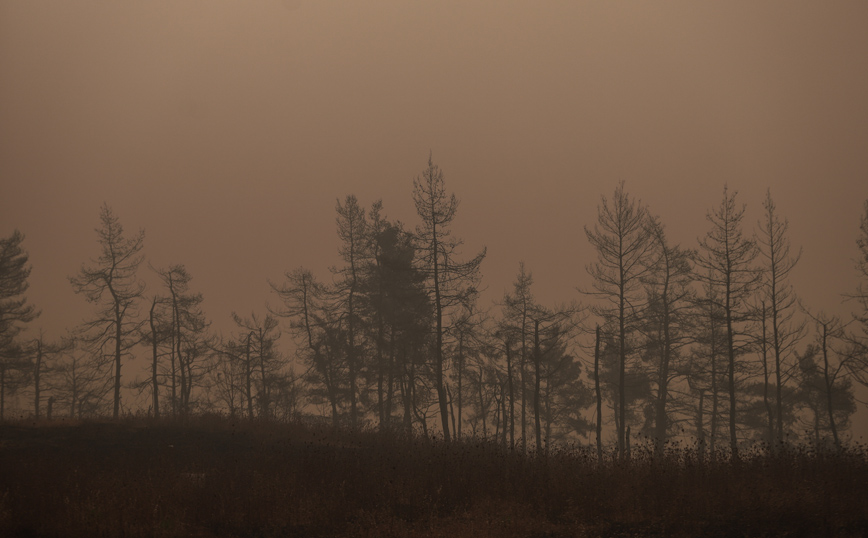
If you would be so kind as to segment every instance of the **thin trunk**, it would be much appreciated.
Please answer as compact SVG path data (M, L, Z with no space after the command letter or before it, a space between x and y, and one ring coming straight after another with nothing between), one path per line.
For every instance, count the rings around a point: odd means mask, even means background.
M528 308L523 295L522 322L521 330L522 332L522 345L520 359L521 406L521 450L526 452L526 425L527 421L526 414L526 390L527 384L526 380L527 358L527 312Z
M245 376L247 402L248 408L248 418L252 420L254 416L252 397L252 384L251 380L252 376L251 367L251 359L250 340L253 333L252 331L247 334L246 345Z
M625 453L626 404L626 383L625 379L626 361L626 330L625 321L626 311L624 281L623 255L619 256L620 264L619 293L619 362L618 366L619 370L618 374L619 378L618 393L619 404L618 405L618 446L619 456L623 457ZM623 238L619 237L619 245Z
M541 450L542 446L541 429L540 403L541 367L541 352L539 338L539 320L534 320L534 384L533 405L535 429L535 438L537 451Z
M457 427L454 427L455 435L455 439L460 439L462 431L463 385L462 387L464 364L464 334L462 333L459 337L459 341L457 373Z
M481 364L479 367L479 406L482 422L483 434L483 438L487 440L487 424L486 422L487 408L484 401L483 382L483 370Z
M452 441L448 425L448 409L443 377L443 325L442 318L443 312L440 286L439 263L439 245L436 224L432 222L432 244L435 318L436 323L435 362L435 379L439 402L440 415L444 438L446 442ZM436 215L433 197L431 203L431 214Z
M696 421L696 433L698 442L699 460L704 462L705 456L706 442L704 428L704 391L700 390L698 411Z
M115 368L114 391L113 417L116 421L119 417L120 405L120 391L121 369L122 345L121 346L122 330L122 316L119 302L115 298ZM114 291L110 289L114 296Z
M736 428L736 417L735 369L734 331L733 324L731 302L730 275L727 275L726 304L727 343L728 365L729 418L730 447L733 460L739 460L737 433Z
M36 341L37 347L37 352L34 373L34 393L35 391L34 400L35 407L34 410L35 418L40 419L40 377L42 361L42 342L41 337Z
M656 429L656 451L658 456L662 456L667 439L667 431L668 423L666 410L668 397L669 366L671 355L671 341L668 296L668 276L667 274L663 295L663 345L658 383L658 392L655 423Z
M719 403L717 380L717 327L712 304L712 309L710 318L711 326L711 348L710 353L711 357L711 380L712 402L712 409L710 429L710 434L711 438L710 445L710 450L712 459L716 459L716 445L718 425Z
M595 335L594 370L594 379L596 399L596 445L598 461L602 464L602 440L601 436L602 428L602 399L599 372L600 360L600 328L597 324Z
M783 415L782 392L782 384L783 386L781 367L782 369L781 350L779 338L779 315L777 307L777 300L774 295L775 291L773 287L772 306L772 321L773 337L774 357L775 361L776 391L777 440L778 445L783 444Z
M260 397L261 411L262 418L269 418L269 409L270 405L266 372L265 363L264 335L262 326L259 329L259 362L262 388Z
M840 452L841 446L834 417L833 398L833 386L834 380L830 379L829 370L829 365L827 347L827 327L824 323L823 327L822 342L824 365L824 380L826 387L827 406L830 424L831 429L836 450Z
M766 409L768 420L768 433L767 431L768 442L773 445L776 450L779 446L779 443L775 443L776 439L775 434L774 417L769 398L769 373L768 371L766 317L767 313L764 300L762 303L762 334L761 345L764 385L763 388L763 401Z
M157 301L155 296L149 314L149 321L152 339L152 402L155 419L160 419L158 379L158 351L157 334L155 326L155 308Z
M507 340L506 345L507 373L507 380L509 395L509 414L504 413L504 417L508 417L508 422L504 427L509 429L509 445L510 449L515 449L515 421L514 398L514 387L512 369L511 344Z
M5 418L5 391L6 385L5 381L6 375L6 369L3 365L0 369L0 421L3 421Z

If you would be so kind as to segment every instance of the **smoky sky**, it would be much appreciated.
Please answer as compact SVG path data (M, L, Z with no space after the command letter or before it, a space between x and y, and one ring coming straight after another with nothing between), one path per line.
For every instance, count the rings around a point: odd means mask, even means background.
M265 279L280 280L283 272L304 264L324 278L336 262L335 200L354 193L365 206L382 198L386 216L416 226L411 185L431 154L462 203L452 232L463 239L466 258L486 245L489 253L482 267L485 304L503 296L523 260L535 278L534 292L543 305L582 298L576 289L590 284L584 267L594 259L582 227L593 225L601 195L610 196L618 182L662 219L672 240L690 248L707 231L706 212L721 201L724 183L747 205L746 233L754 231L767 187L790 224L790 240L804 254L792 278L797 292L813 309L845 314L851 309L840 297L857 285L853 264L861 207L868 195L868 4L861 2L580 2L272 0L0 1L0 233L22 230L33 267L29 297L44 313L34 325L58 335L92 311L66 280L98 253L95 234L100 204L109 203L129 233L144 228L148 261L155 267L185 263L216 330L230 330L229 312L264 312L266 301L275 302Z

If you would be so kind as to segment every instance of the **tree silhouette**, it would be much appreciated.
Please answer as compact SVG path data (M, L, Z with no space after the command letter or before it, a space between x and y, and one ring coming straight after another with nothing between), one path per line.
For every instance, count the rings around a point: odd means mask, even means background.
M75 292L84 295L88 302L99 305L95 318L82 324L81 338L92 352L107 357L114 366L113 418L118 418L120 409L121 370L123 359L131 356L130 349L139 342L139 322L137 316L136 306L144 290L144 284L137 278L137 270L143 259L142 253L144 232L140 231L132 237L125 237L123 227L108 205L104 203L100 212L101 225L96 231L101 251L100 256L89 266L83 266L77 275L69 278Z
M762 293L763 301L763 328L767 318L770 323L771 339L763 338L763 346L770 342L775 366L775 415L776 419L775 438L778 444L782 443L784 434L783 392L786 381L787 370L791 370L796 366L789 361L795 346L803 335L805 324L794 320L797 304L797 298L788 277L801 257L801 251L791 256L788 233L788 221L779 218L769 189L765 198L763 202L765 213L760 223L759 250L763 265Z
M627 361L632 352L628 339L636 328L643 298L641 280L648 270L653 239L648 226L648 213L644 205L629 198L622 181L617 187L611 200L603 196L598 207L598 217L593 229L585 227L585 236L597 252L597 261L587 266L587 271L593 279L593 289L585 292L603 301L592 308L594 312L616 327L617 363L617 407L618 450L620 457L625 455L625 436L627 421Z
M485 249L467 262L459 262L455 260L461 241L452 237L449 228L457 213L458 201L454 194L447 194L442 172L429 155L428 167L414 181L413 197L416 209L422 223L417 229L421 267L427 279L428 290L434 309L434 325L433 360L434 382L438 400L443 434L446 441L451 439L448 420L448 401L444 379L445 357L444 352L445 312L452 307L467 302L477 291L480 265L485 256Z
M736 373L738 369L737 357L745 352L744 331L740 327L749 320L750 313L747 302L756 285L760 275L753 264L757 251L754 241L744 237L741 226L745 208L737 206L735 200L737 192L730 193L725 185L721 204L706 216L712 227L700 241L700 250L696 258L696 264L707 272L699 272L699 277L722 294L720 306L724 317L727 366L727 389L729 396L729 422L730 448L733 459L738 459Z

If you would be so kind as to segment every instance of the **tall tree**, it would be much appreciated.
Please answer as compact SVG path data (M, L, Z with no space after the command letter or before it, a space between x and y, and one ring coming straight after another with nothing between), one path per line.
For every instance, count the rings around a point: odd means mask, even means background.
M596 412L595 415L595 437L598 462L602 464L602 397L600 381L600 326L596 324L595 333L594 362L594 379Z
M700 278L702 288L699 296L695 298L694 338L696 342L695 352L689 358L687 369L687 380L692 393L699 398L696 411L697 437L701 441L700 449L705 451L706 439L704 427L705 396L710 395L710 412L707 444L712 458L716 458L720 424L725 414L721 406L721 396L724 384L722 363L725 346L724 316L720 291L712 282L710 271L708 278Z
M137 276L137 270L143 259L142 253L144 232L140 231L132 237L126 237L119 220L105 203L100 212L101 226L95 230L101 250L99 257L88 266L83 266L77 275L69 278L75 292L84 295L87 301L99 306L95 318L84 323L82 330L82 341L87 343L92 351L111 358L114 366L113 418L118 418L120 410L121 367L124 358L130 356L130 349L138 343L139 325L137 318L136 306L144 290L144 285Z
M736 360L745 350L746 331L743 326L748 322L751 314L747 301L757 284L760 274L754 264L758 249L753 239L744 236L741 225L746 206L736 204L736 192L730 193L725 185L721 204L706 215L711 227L705 237L699 240L700 250L696 258L697 265L707 271L697 273L712 286L719 289L722 295L722 312L724 316L727 369L727 389L729 396L729 425L730 449L733 459L738 459L736 373L739 368Z
M648 300L645 315L646 346L644 355L653 366L657 388L653 405L654 425L653 436L657 454L661 456L668 437L670 419L667 408L670 398L670 384L674 376L679 373L676 362L680 357L680 350L689 343L690 323L694 298L691 288L693 277L691 260L692 252L670 244L667 239L664 228L657 218L649 220L654 243L652 267L645 279Z
M370 249L367 220L364 209L358 204L357 198L353 195L348 195L343 204L338 200L336 207L337 216L336 220L338 236L341 241L339 252L345 266L332 268L332 272L336 275L336 283L335 296L339 304L347 341L345 355L348 368L350 408L350 425L357 428L359 421L359 407L358 402L360 369L364 362L361 356L363 346L358 338L362 334L359 312L359 294L364 267L368 262Z
M205 347L205 331L209 325L201 308L203 297L201 293L192 293L189 288L192 277L183 265L174 265L166 269L161 269L156 271L164 285L166 294L162 299L168 310L167 316L170 347L169 353L170 361L169 379L172 392L172 415L178 413L185 415L189 413L193 388L196 378L201 376L203 367L202 362Z
M518 357L518 370L519 392L521 407L520 430L520 440L522 451L526 448L527 435L526 431L527 419L527 399L528 391L527 368L529 353L529 344L532 338L530 315L534 305L534 299L532 291L533 279L532 273L526 270L524 262L520 262L519 271L513 286L513 293L504 296L504 321L512 326L514 331L517 335L516 342Z
M793 255L790 250L790 244L788 236L788 220L779 218L769 189L763 203L764 215L759 224L760 232L758 242L763 273L762 284L762 294L764 303L763 328L767 318L771 334L762 345L769 346L775 366L775 414L776 420L775 439L778 445L784 441L783 393L788 374L795 366L791 359L795 346L804 333L805 323L793 319L797 309L797 298L789 279L789 275L801 257L801 249Z
M454 194L447 194L442 172L429 155L428 166L419 177L414 179L413 197L417 213L423 222L417 229L421 267L427 279L428 291L433 307L433 367L435 387L439 404L441 426L445 441L451 440L448 419L448 399L444 380L445 358L444 352L445 312L452 307L467 302L476 292L476 287L480 278L479 269L486 253L485 249L467 262L458 262L455 258L462 241L452 237L449 228L456 215L459 202Z
M598 211L597 222L592 229L585 227L585 234L597 253L597 261L587 266L587 271L593 279L592 290L586 292L598 298L600 302L592 310L617 327L618 377L617 387L618 401L618 450L620 457L625 455L627 384L626 380L627 362L632 350L628 340L636 327L643 298L641 280L648 270L649 257L654 243L648 225L648 212L643 204L630 198L621 182L616 188L612 200L602 196Z
M860 222L860 233L856 241L859 251L855 261L859 282L854 293L847 294L848 298L857 301L858 308L853 317L857 327L848 337L851 347L849 354L851 358L848 362L848 369L853 377L861 384L868 386L868 199L864 204Z
M574 319L580 308L575 305L547 308L536 304L529 315L533 333L532 367L533 373L532 401L534 420L535 446L537 451L543 450L542 423L543 404L548 403L548 412L551 412L551 399L545 401L544 389L550 394L555 391L554 385L571 385L577 393L580 387L577 383L580 367L566 351L566 346L577 326ZM576 373L573 380L561 375L567 371Z

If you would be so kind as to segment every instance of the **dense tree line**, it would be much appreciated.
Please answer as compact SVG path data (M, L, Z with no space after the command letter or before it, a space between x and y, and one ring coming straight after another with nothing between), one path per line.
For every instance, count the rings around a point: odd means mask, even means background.
M736 459L745 444L764 442L775 448L802 436L840 448L856 405L854 385L868 383L868 200L857 239L859 286L845 297L857 308L851 321L814 311L801 302L789 278L802 253L791 249L788 224L768 191L757 227L748 228L736 193L724 187L721 200L707 214L707 231L692 248L671 243L661 219L619 184L611 197L601 196L596 220L583 231L597 256L586 265L591 287L579 291L583 302L545 306L534 298L532 271L522 262L510 291L492 305L480 304L481 269L486 250L464 259L451 227L460 203L447 188L442 170L431 160L412 186L418 224L413 230L387 216L380 200L365 208L353 194L336 202L338 263L324 276L298 266L270 285L279 302L249 315L231 314L236 329L229 335L212 333L190 274L182 264L150 269L154 287L144 285L144 231L128 235L108 205L102 206L97 236L101 254L69 279L74 290L94 306L94 313L73 332L48 342L42 335L24 338L26 328L40 313L25 300L30 267L20 231L0 240L0 419L10 394L32 394L33 414L80 416L145 412L156 417L215 411L251 418L323 417L336 427L366 427L441 435L447 440L467 435L489 438L509 448L545 450L551 442L581 438L625 457L638 436L651 439L659 453L673 437L693 437L701 454L715 458L722 446ZM123 367L135 356L148 359L147 375L130 380ZM147 395L147 410L124 406L123 388Z

